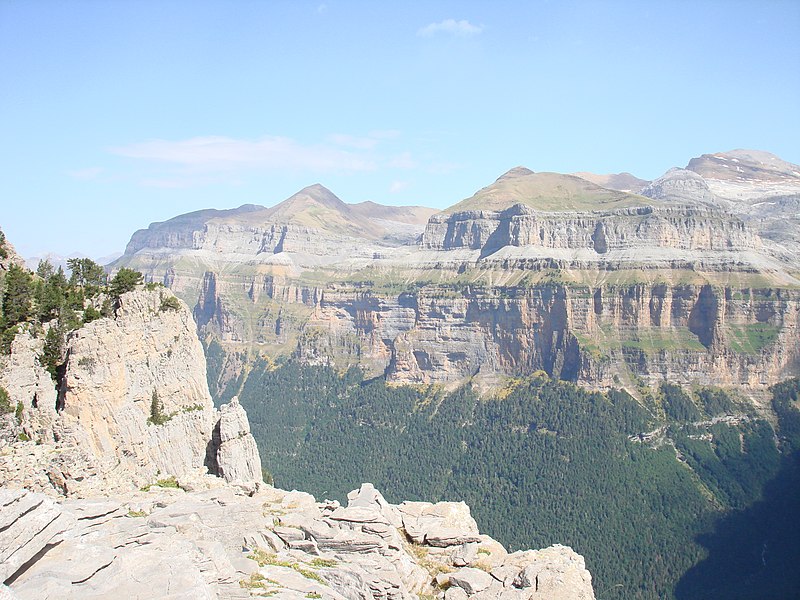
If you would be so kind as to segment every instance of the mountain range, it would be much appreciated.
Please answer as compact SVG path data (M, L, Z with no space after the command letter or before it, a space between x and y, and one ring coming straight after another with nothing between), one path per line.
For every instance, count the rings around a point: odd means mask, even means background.
M535 371L601 388L641 378L654 385L664 378L764 387L784 375L798 373L800 353L795 340L800 262L800 168L764 152L738 150L701 156L651 182L622 175L536 173L518 166L469 197L439 212L419 207L385 207L372 203L346 204L318 183L269 208L250 205L226 211L208 210L182 215L134 233L124 255L112 266L136 268L150 280L164 283L193 307L205 343L220 343L230 360L218 384L223 388L238 380L254 357L292 355L345 367L354 364L399 383L456 383L475 378L491 389L505 378Z

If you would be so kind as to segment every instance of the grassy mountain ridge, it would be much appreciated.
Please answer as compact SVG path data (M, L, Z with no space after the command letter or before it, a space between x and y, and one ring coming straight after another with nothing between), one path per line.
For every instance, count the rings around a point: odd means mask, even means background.
M447 208L444 212L450 214L463 211L483 210L488 211L499 211L520 203L537 210L546 211L573 211L602 210L651 205L652 201L644 197L629 193L602 187L578 176L546 172L536 173L518 166L500 177L492 184L479 190L473 196Z

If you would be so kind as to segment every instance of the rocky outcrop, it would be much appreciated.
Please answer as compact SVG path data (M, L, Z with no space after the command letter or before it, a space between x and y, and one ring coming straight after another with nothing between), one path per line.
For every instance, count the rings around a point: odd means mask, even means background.
M60 542L64 533L74 522L54 501L41 494L29 493L23 490L0 489L0 581L4 582L10 579L30 561L49 547L56 545Z
M118 464L136 486L153 481L159 473L184 478L203 473L207 446L214 420L214 410L206 383L203 352L191 316L185 307L175 310L162 307L164 291L147 292L143 290L123 295L114 318L101 319L88 324L75 332L68 342L65 375L60 383L59 402L64 428L69 430L77 445L108 465L103 471L111 472Z
M98 319L73 332L67 340L65 360L54 383L38 364L42 341L34 330L23 331L14 341L1 376L20 407L13 416L16 436L0 436L0 555L1 595L20 599L105 598L241 598L254 597L401 600L427 595L490 598L536 597L539 589L577 599L593 598L591 579L580 558L567 549L544 550L544 554L509 554L498 542L480 533L467 505L457 502L389 504L370 483L349 494L347 506L265 486L261 480L260 461L246 415L236 398L215 411L206 386L204 357L188 307L174 300L166 289L155 287L122 294L113 316Z
M212 445L216 450L216 473L228 482L240 482L248 483L261 480L261 465L258 450L254 439L250 432L249 422L245 411L238 402L238 398L234 397L230 403L222 405L219 410L219 418L214 428L212 441Z
M4 483L51 494L87 496L102 493L131 491L160 479L176 478L184 486L214 486L207 476L209 466L214 476L223 464L230 479L253 485L261 481L259 457L244 414L234 408L219 414L213 407L206 380L205 360L192 317L185 305L164 303L170 292L164 289L133 291L122 296L114 316L93 321L72 333L67 342L65 363L55 384L38 362L43 340L23 331L13 342L11 355L5 358L0 382L9 391L10 399L21 406L20 416L7 417L16 420L0 448L0 479ZM224 430L225 443L211 434Z
M0 232L0 272L8 270L12 264L22 267L25 267L25 261L16 251L13 245L7 239L1 229Z
M442 598L545 598L593 600L591 577L580 556L563 546L509 554L497 541L479 533L464 503L404 503L398 506L388 504L373 486L366 484L348 495L347 507L328 501L318 503L308 494L265 488L250 496L231 486L193 493L159 488L107 498L67 500L61 504L29 492L0 490L0 523L6 524L0 539L13 539L3 550L2 576L18 600L120 596L134 598L239 598L271 596L288 599L316 597L332 600L409 599L429 594ZM446 543L436 533L445 521L459 534ZM419 540L407 537L404 527L412 513Z

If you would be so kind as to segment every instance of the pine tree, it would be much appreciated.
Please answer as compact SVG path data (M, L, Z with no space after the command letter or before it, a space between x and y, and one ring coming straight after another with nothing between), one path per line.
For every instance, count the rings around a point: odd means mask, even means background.
M5 289L3 295L3 328L6 329L29 319L32 315L31 302L33 289L31 273L16 264L11 264L5 278Z

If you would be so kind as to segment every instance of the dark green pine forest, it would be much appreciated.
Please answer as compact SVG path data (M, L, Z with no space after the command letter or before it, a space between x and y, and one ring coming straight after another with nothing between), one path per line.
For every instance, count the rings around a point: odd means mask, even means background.
M332 369L289 361L276 365L257 363L241 390L240 401L247 410L265 467L279 487L307 490L319 498L342 499L363 481L372 481L392 503L407 500L465 500L482 530L514 550L563 543L583 554L593 575L596 598L798 598L800 545L796 519L800 486L796 459L800 443L799 379L772 388L778 430L752 412L751 406L716 389L685 390L667 383L638 402L624 391L597 393L543 377L518 382L493 398L479 398L468 385L450 393L431 387L389 386L381 379L364 381L356 368L341 374Z

